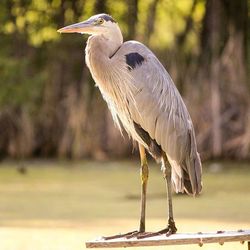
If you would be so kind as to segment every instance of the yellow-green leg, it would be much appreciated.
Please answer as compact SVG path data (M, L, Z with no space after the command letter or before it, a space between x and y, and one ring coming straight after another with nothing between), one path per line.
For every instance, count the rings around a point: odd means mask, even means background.
M145 149L141 144L139 144L139 148L141 163L141 173L140 171L141 179L141 211L140 224L139 231L140 233L145 232L145 222L146 204L146 196L148 177L149 171L148 166Z
M165 181L166 181L166 185L168 200L168 228L167 226L168 232L169 234L173 234L176 233L177 229L175 225L175 224L173 216L173 211L172 198L171 179L171 167L166 156L167 155L163 155L162 169Z
M166 228L157 232L147 233L137 236L137 238L141 238L139 239L146 238L156 236L163 234L165 234L168 236L172 234L176 233L177 229L175 225L174 219L173 216L172 194L171 185L171 167L165 154L162 157L162 169L164 178L166 182L166 186L168 199L168 224Z

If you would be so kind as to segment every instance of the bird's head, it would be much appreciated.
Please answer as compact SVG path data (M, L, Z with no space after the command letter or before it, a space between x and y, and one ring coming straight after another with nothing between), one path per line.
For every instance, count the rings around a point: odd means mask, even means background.
M94 40L99 40L102 44L106 46L105 51L109 56L112 55L117 48L119 48L123 41L123 37L120 29L117 23L110 15L104 14L98 14L91 17L85 21L73 24L62 28L58 30L58 32L63 33L75 33L88 34L92 36L95 36L97 38Z
M119 27L117 23L110 15L104 14L98 14L91 17L85 21L73 24L62 28L58 30L57 31L61 33L77 33L93 35L104 35L112 33L115 31L119 30Z

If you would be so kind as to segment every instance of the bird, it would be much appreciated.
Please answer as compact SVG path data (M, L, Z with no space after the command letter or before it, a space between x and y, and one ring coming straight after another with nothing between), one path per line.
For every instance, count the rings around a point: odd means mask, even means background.
M202 189L202 166L200 156L197 150L197 146L193 124L190 115L182 98L168 72L150 49L139 41L123 41L123 36L118 24L113 17L104 13L92 16L84 21L72 24L59 29L59 33L77 33L89 35L85 50L85 61L95 82L108 106L115 124L121 132L125 130L129 137L138 144L140 158L141 192L141 198L140 221L138 230L106 237L107 240L119 237L134 237L141 238L164 234L169 235L178 232L173 215L172 190L194 196L198 195ZM168 219L165 228L156 232L145 232L146 197L149 172L147 157L147 152L155 159L157 163L161 163L161 169L165 180L168 204Z

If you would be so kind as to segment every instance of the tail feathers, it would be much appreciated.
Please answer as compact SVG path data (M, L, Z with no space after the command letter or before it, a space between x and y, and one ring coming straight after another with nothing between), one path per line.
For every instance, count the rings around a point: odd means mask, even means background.
M184 176L184 188L185 192L189 195L193 195L193 190L191 182L188 178L187 180Z
M197 148L195 139L194 130L190 129L188 132L189 139L188 148L186 155L181 164L173 159L167 155L170 164L172 168L172 186L176 193L182 192L186 192L188 194L193 196L197 195L201 192L202 188L202 166L199 154L197 151Z
M183 176L181 177L177 174L174 172L172 172L172 186L175 192L178 193L184 193L184 192L188 194L189 195L195 195L199 194L195 191L197 190L193 190L193 187L191 182L189 178L189 176L184 170L183 172Z
M187 193L191 195L196 195L200 193L202 189L202 181L201 177L202 173L202 167L200 157L198 151L197 153L197 148L193 129L189 131L190 141L190 154L186 156L184 171L184 188Z
M193 159L189 160L191 159L186 160L185 164L182 165L182 172L181 176L178 172L175 171L176 167L172 167L172 186L176 193L182 193L186 192L189 195L197 195L201 192L202 188L201 175L201 164L200 159L198 153L197 154L197 158ZM172 161L172 166L174 165Z
M190 174L184 171L184 176L183 180L184 188L185 192L189 195L194 195L194 196L199 194L200 193L202 189L202 185L200 179L197 175L197 173L194 173L193 179L190 178Z

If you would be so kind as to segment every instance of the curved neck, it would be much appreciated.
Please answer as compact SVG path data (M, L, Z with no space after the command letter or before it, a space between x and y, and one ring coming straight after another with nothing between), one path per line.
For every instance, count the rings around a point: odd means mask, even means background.
M119 48L122 44L122 36L113 36L109 34L109 36L105 36L104 34L101 35L97 35L89 37L86 48L86 61L89 68L93 76L98 76L96 75L101 74L108 73L108 72L104 70L109 68L110 60L110 59Z
M115 24L114 24L113 28L108 30L105 32L101 34L96 35L92 35L88 40L88 45L86 46L90 49L92 49L92 47L95 47L95 49L94 53L100 54L100 56L104 55L110 57L115 53L122 44L123 42L123 37L119 27Z

